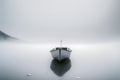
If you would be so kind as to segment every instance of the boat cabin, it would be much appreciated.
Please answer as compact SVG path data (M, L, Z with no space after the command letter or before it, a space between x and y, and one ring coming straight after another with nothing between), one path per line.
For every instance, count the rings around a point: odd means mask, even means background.
M57 48L53 48L52 51L56 50L60 50L61 49L62 50L71 51L69 48L65 47L55 47Z

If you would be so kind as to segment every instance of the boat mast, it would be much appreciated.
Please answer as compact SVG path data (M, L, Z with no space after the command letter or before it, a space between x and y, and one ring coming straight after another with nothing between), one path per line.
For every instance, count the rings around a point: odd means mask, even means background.
M62 48L62 40L60 40L60 45Z

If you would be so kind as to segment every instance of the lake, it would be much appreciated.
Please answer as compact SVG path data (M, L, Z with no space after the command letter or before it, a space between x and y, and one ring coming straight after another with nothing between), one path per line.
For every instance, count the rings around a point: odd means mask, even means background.
M68 46L72 51L70 58L71 59L67 59L61 63L53 59L50 53L50 50L56 46L56 44L32 43L13 43L1 42L0 45L0 80L120 80L120 42L111 42L105 43L85 44L67 44L64 46Z

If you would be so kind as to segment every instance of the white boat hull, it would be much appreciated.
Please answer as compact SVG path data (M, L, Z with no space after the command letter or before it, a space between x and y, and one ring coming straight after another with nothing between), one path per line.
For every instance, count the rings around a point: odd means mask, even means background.
M68 51L60 49L58 50L51 51L52 56L55 60L56 59L60 61L70 57L71 51Z

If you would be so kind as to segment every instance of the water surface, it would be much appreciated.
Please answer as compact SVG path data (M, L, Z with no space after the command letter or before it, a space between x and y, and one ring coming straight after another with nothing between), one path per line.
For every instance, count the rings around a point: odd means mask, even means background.
M120 51L119 46L120 48L120 43L118 42L111 42L109 43L89 44L67 44L66 46L70 47L72 50L71 56L70 59L68 59L60 63L52 59L51 55L49 51L56 45L52 44L43 44L23 43L0 43L0 80L120 80Z

